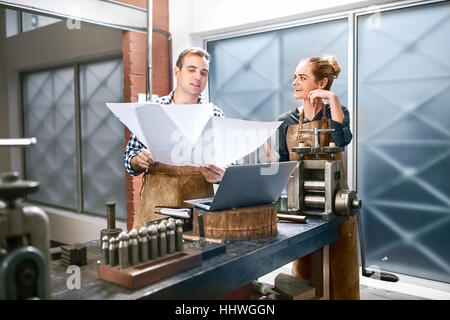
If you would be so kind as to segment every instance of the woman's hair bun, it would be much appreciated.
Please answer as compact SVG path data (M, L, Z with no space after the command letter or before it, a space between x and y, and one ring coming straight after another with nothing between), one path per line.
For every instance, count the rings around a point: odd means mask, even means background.
M341 71L341 69L334 55L327 55L323 57L324 61L325 59L331 67L333 71L333 78L337 78Z

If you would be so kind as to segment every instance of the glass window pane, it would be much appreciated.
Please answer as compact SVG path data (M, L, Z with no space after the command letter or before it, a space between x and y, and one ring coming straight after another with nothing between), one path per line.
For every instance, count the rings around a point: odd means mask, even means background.
M40 188L38 192L29 195L28 199L77 210L76 148L75 127L74 87L73 83L74 77L72 68L65 68L56 70L25 74L23 80L24 137L37 137L37 145L25 149L26 179L40 181Z
M60 19L50 17L26 12L22 12L22 31L24 32L28 31L51 24L61 21Z
M342 69L341 74L333 83L332 89L338 96L343 106L347 106L347 28L347 19L337 20L296 27L208 42L207 49L212 56L209 77L209 94L210 100L223 109L227 117L259 121L275 121L283 113L292 109L302 102L293 98L293 92L292 83L295 70L301 58L331 54L335 56ZM263 151L260 149L239 160L238 163L244 163L267 162ZM270 140L276 150L278 143L278 138L274 135Z
M16 35L19 33L18 12L16 10L6 9L5 8L6 32L6 37L8 37Z
M83 191L83 203L84 211L102 215L106 215L105 201L116 201L116 217L126 219L125 171L123 163L124 141L124 126L106 107L105 102L123 102L122 60L112 60L80 65L80 90L81 112Z
M271 121L276 120L280 114L290 110L300 103L293 98L292 81L296 66L301 58L329 54L335 55L342 69L339 78L335 80L332 87L343 105L347 105L347 19L338 20L238 37L207 42L207 50L212 56L210 68L209 91L210 100L223 109L227 117L239 118L248 120Z
M450 147L450 62L450 41L444 41L450 33L450 3L446 2L365 15L358 18L358 132L357 177L358 193L364 204L362 211L367 260L368 264L377 265L382 269L450 283L450 251L448 247L450 240Z

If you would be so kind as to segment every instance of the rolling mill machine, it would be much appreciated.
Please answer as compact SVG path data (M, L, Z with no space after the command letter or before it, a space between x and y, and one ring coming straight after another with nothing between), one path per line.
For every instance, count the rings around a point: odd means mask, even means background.
M49 269L50 260L49 245L49 220L46 214L41 208L21 202L28 194L38 191L39 182L20 180L18 172L2 173L0 179L0 300L11 299L50 299L51 295ZM11 147L24 147L36 144L36 138L24 138L22 139L0 139L0 146Z
M311 132L314 136L314 146L310 147L301 141L297 147L293 147L291 150L299 155L298 165L288 183L287 190L287 209L290 214L310 216L318 216L325 220L329 220L333 215L338 216L352 217L356 215L362 272L363 276L370 277L375 277L384 281L396 282L400 279L395 275L383 272L375 274L375 271L366 270L365 254L360 213L362 202L358 197L356 191L349 189L346 180L346 174L342 162L338 159L336 159L336 155L344 151L344 147L338 147L332 142L327 146L321 147L319 139L321 132L331 132L335 129L322 129L314 128L312 129L302 129L301 132ZM321 159L321 155L329 155L328 160Z

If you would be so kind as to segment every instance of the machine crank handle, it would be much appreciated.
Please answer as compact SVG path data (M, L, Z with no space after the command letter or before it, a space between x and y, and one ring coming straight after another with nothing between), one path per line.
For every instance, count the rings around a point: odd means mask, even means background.
M362 274L363 276L390 282L396 282L400 280L396 275L384 272L379 272L370 270L369 272L366 268L365 255L365 251L363 238L362 231L362 224L360 214L360 209L361 205L353 209L356 209L357 229L360 247L361 261Z

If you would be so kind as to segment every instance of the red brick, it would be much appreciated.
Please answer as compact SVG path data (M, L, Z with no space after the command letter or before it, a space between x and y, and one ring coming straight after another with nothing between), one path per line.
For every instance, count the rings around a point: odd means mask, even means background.
M147 1L145 0L117 0L120 2L132 5L137 7L146 8L147 6Z
M138 94L146 92L146 71L147 49L147 37L145 33L141 33L129 31L124 31L122 38L122 46L124 81L124 101L129 102L137 102ZM152 37L152 93L161 96L165 95L169 93L169 68L168 41L167 37L159 33L153 32ZM142 185L142 176L133 177L126 173L127 221L127 229L130 230L132 226L135 214L139 205L140 190ZM168 4L168 0L153 0L153 29L159 29L167 32L169 27ZM147 0L119 0L122 2L136 6L146 8ZM130 132L125 127L124 138L125 138L124 147L127 144Z

